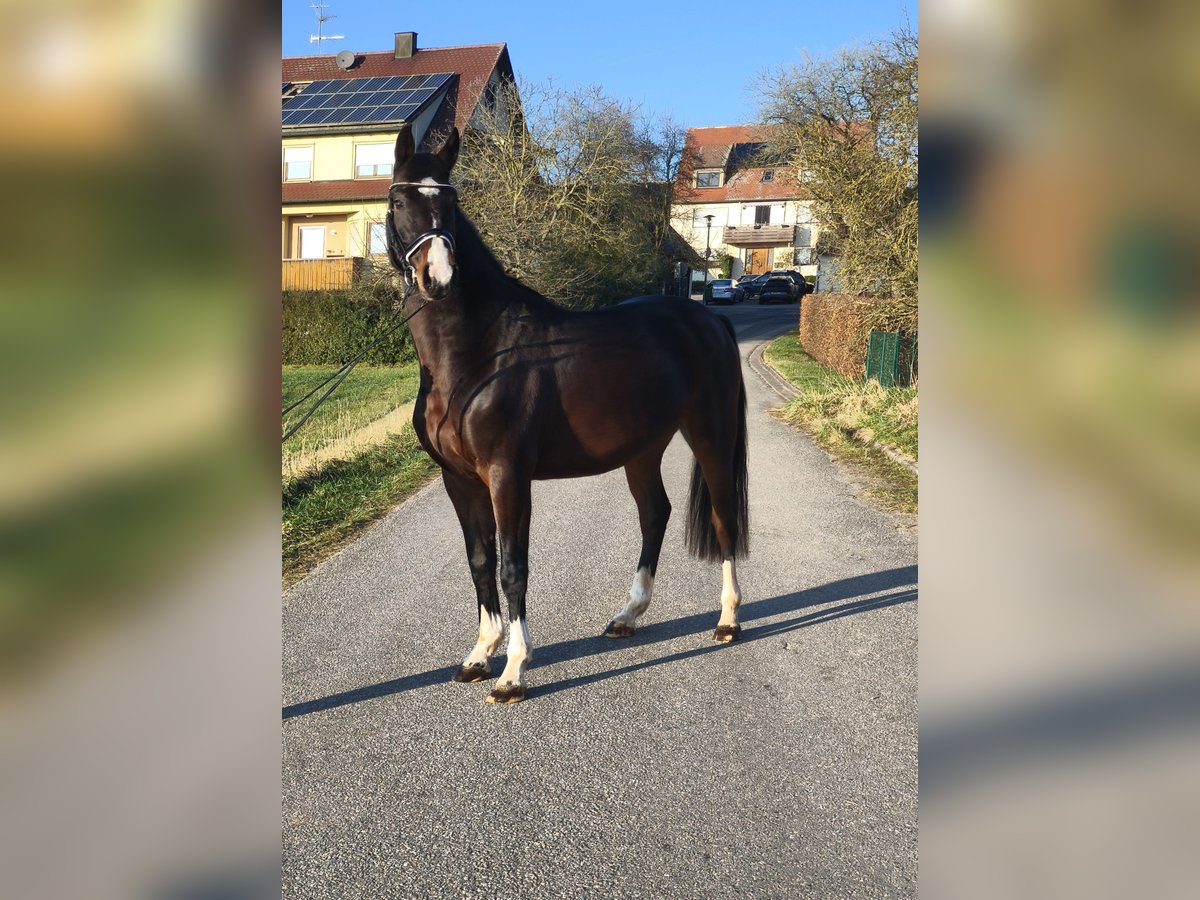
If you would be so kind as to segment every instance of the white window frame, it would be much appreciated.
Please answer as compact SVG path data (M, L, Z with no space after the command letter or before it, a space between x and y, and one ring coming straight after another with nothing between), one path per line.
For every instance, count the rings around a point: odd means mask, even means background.
M394 142L363 142L354 144L353 173L353 178L374 178L391 176L394 164ZM372 163L360 163L360 151L366 151L371 155L376 157L376 161Z
M387 253L386 222L382 222L369 221L367 227L367 255L377 255Z
M313 180L314 160L314 144L300 145L284 146L283 151L282 174L284 182L307 182ZM289 166L302 164L307 163L307 174L302 176L289 177ZM288 156L298 154L307 155L307 159L290 161Z
M720 170L713 170L711 171L700 171L696 172L695 181L695 187L699 189L706 188L713 188L720 187L721 175ZM714 176L716 180L714 184L700 184L701 176Z

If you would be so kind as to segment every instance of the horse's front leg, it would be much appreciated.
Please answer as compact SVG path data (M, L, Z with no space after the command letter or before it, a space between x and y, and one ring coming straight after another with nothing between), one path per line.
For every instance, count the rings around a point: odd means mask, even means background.
M494 514L498 532L501 558L500 581L509 605L509 634L506 665L494 688L487 697L488 703L513 703L524 699L526 691L525 673L532 656L526 621L525 602L528 573L528 547L530 523L531 483L529 475L509 469L493 469L489 480Z
M503 639L503 622L496 582L496 566L495 523L489 491L480 479L460 475L443 470L443 482L460 521L465 541L468 560L476 591L479 616L479 629L476 643L453 678L457 682L477 682L490 676L489 656L498 653Z

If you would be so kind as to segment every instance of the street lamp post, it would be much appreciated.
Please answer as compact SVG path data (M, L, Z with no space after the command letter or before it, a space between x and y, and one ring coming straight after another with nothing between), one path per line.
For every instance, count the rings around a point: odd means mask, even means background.
M705 283L707 284L710 279L710 265L711 251L710 247L711 223L715 215L713 214L708 214L703 217L706 219L706 244L705 259L706 263L705 274Z

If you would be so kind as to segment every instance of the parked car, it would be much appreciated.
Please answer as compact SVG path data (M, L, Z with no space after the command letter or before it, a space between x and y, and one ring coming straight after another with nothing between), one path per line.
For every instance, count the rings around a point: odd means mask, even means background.
M748 276L738 284L743 288L746 299L757 299L759 292L765 284L771 273L763 273L761 274Z
M781 274L791 278L797 286L799 291L798 296L802 296L813 291L813 286L807 281L803 275L796 271L788 270L789 271L775 272L770 274L777 275Z
M758 303L763 304L776 302L789 303L793 302L801 296L800 289L794 280L783 274L769 276L758 294Z
M706 285L703 295L703 301L706 306L712 303L726 303L731 304L741 302L744 298L744 290L730 279L715 279Z

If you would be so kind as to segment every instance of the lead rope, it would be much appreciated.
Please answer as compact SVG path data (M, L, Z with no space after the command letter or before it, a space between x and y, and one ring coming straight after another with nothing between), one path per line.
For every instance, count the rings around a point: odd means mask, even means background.
M344 380L370 349L409 321L433 301L427 300L416 309L382 332L366 345L350 360L302 397L283 410L283 417L299 406L330 382L334 382L328 389L312 406L299 421L284 433L281 443L284 443L304 425ZM401 301L401 309L413 292L413 285L406 280L405 291Z
M389 188L389 199L386 226L387 254L394 268L401 274L404 285L404 292L400 304L402 308L415 290L415 280L410 262L411 256L422 243L437 238L442 239L453 251L456 247L453 233L443 229L431 229L415 237L410 245L406 248L396 229L392 212L391 190L397 187L416 187L422 189L447 189L457 194L457 189L446 183L414 182L395 182ZM283 418L330 382L335 381L295 425L284 434L281 443L285 443L301 427L310 419L317 409L336 389L369 350L406 323L433 300L427 299L421 306L384 331L368 344L353 358L302 397L284 409L282 413Z

